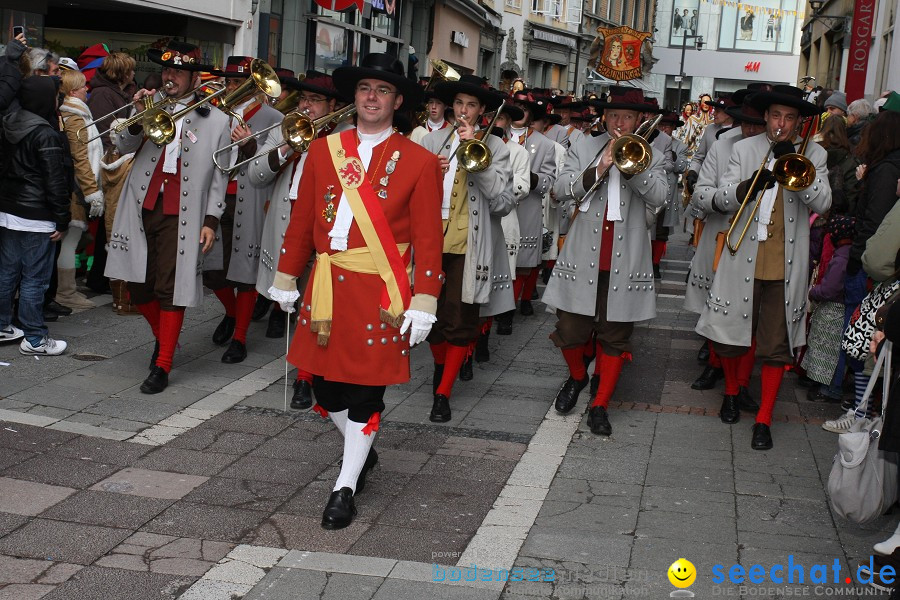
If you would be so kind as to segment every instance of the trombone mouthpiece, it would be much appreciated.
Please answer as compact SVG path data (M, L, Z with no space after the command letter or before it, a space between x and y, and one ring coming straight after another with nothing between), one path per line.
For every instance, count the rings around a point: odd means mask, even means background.
M780 128L778 128L775 133L776 138L777 137L781 137L780 136L782 132L782 129Z

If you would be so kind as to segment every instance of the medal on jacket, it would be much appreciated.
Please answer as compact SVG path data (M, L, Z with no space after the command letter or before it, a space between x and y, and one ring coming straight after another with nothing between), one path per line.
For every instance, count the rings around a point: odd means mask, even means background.
M387 193L386 188L389 183L389 176L395 171L397 163L400 158L400 151L394 151L385 166L386 175L379 179L379 184L384 187L377 192L378 197L383 200L387 199Z
M336 210L333 201L336 197L332 192L334 185L329 185L324 196L326 203L325 209L323 210L322 215L327 223L332 223L336 216Z

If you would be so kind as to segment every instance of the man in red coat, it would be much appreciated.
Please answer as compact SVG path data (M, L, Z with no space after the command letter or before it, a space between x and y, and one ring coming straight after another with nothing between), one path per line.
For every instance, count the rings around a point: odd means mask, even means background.
M444 278L441 268L443 237L441 223L441 175L437 157L392 130L394 111L420 102L421 92L416 83L405 77L402 63L390 54L367 54L359 67L341 67L333 73L334 84L344 97L353 98L357 111L357 128L317 139L310 146L270 296L289 312L298 296L296 281L314 252L316 257L314 270L306 287L288 360L299 368L316 374L312 385L319 414L329 415L344 437L343 464L322 518L324 529L340 529L350 524L356 512L353 497L362 491L367 471L378 461L371 447L384 405L385 386L410 380L409 347L423 341L434 323L438 297ZM410 286L413 253L415 257L415 296Z

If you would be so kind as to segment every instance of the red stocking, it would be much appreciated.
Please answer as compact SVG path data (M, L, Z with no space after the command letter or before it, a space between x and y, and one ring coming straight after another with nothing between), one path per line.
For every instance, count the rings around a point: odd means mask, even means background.
M160 312L160 349L156 364L167 372L171 371L174 353L180 333L184 318L184 310L165 310Z
M771 425L772 413L777 396L784 374L784 369L782 365L775 366L763 364L761 371L761 382L762 386L761 397L761 405L756 417L756 422Z
M608 407L609 402L615 390L623 366L626 359L625 355L615 356L610 356L606 354L600 354L597 361L600 365L600 376L599 383L596 395L591 406L599 406Z
M525 279L524 285L523 285L521 298L524 300L531 300L533 294L536 288L538 276L539 276L539 268L535 266L529 273Z
M740 369L738 375L738 386L748 388L755 361L756 338L753 337L751 345L747 353L741 357Z
M446 363L447 349L449 345L447 342L442 342L437 344L430 344L430 348L434 359L434 363L438 365L442 365Z
M305 381L311 384L313 380L313 374L309 372L299 368L298 367L296 379L298 381Z
M518 302L521 296L523 287L527 278L527 275L517 275L514 280L513 284L514 302Z
M586 369L583 361L584 351L583 346L579 346L579 347L567 349L563 349L562 353L570 371L570 375L576 380L581 381L587 376Z
M250 291L237 291L235 317L236 321L233 339L246 343L246 335L255 305L257 293L254 289Z
M150 326L154 336L158 341L160 333L160 314L161 308L158 300L154 300L148 303L140 304L135 306L144 317Z
M739 386L738 382L742 357L720 357L721 362L725 377L725 395L733 396L739 394Z
M235 317L236 306L235 291L234 287L225 287L213 291L214 293L220 301L225 309L226 316L231 317Z
M715 350L711 341L707 341L709 353L708 365L714 368L718 369L722 369L722 363L721 359Z
M446 353L444 365L444 369L441 380L436 392L449 398L451 394L454 383L459 373L461 367L468 354L469 350L469 346L458 346L446 344Z
M665 255L667 247L667 243L664 241L654 240L651 242L652 252L652 261L654 265L659 265L661 261L661 258Z

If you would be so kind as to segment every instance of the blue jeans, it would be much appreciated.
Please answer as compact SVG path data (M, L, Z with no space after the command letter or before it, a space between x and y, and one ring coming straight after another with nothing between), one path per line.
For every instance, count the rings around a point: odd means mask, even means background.
M50 239L51 234L16 231L0 227L0 328L6 329L11 323L13 298L17 286L19 290L18 316L26 336L30 343L37 344L48 332L43 319L44 294L48 288L54 266L54 244Z

